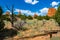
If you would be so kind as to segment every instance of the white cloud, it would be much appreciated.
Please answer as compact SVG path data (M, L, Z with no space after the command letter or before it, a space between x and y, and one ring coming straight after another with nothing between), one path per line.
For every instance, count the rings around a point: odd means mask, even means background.
M52 4L51 2L52 7L57 6L60 2L53 1Z
M34 15L32 14L34 13L29 10L21 10L22 13L29 15Z
M34 1L30 0L24 0L25 2L33 5L37 4L39 1L35 0Z
M15 9L14 13L15 12L19 12L21 10L19 9Z
M48 12L48 8L42 8L44 9L40 9L40 10L36 12L31 12L33 11L27 10L17 9L16 8L14 12L19 12L20 10L22 14L30 15L34 15L36 13L38 15L42 15L43 16L47 14Z
M38 3L40 1L34 0L34 2L32 2L33 5Z
M48 12L48 8L42 8L44 9L40 9L40 15L46 15Z
M31 0L23 0L27 3L31 3L33 1Z
M57 10L58 7L57 6L53 8L57 9L55 10Z
M33 15L35 14L29 10L25 10L19 9L15 9L14 13L15 12L19 12L20 10L22 14Z

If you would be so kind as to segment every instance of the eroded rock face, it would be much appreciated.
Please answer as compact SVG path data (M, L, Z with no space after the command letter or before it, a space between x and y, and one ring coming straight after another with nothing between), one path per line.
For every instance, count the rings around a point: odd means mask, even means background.
M48 15L50 17L54 16L56 12L56 9L54 8L49 8L47 16Z

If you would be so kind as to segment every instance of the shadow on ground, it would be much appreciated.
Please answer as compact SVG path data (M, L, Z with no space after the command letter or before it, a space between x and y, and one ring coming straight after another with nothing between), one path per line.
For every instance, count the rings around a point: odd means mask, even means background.
M13 29L2 29L4 30L0 31L0 40L3 40L7 37L13 37L17 35L17 31Z

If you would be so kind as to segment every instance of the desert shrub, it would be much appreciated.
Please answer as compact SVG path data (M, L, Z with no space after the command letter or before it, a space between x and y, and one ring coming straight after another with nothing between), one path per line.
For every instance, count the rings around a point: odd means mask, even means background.
M15 21L14 27L19 30L23 30L23 31L27 29L24 27L23 26L27 23L24 21L17 21L16 23Z
M3 15L3 20L10 21L11 21L8 15Z
M1 32L2 28L3 30L5 25L3 21L0 21L0 30Z
M53 37L49 40L60 40L60 37Z

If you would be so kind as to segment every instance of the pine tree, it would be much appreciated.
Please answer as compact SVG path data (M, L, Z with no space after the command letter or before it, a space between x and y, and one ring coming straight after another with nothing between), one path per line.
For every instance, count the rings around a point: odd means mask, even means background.
M56 21L56 23L57 21L60 27L60 6L59 6L54 17L54 18Z

